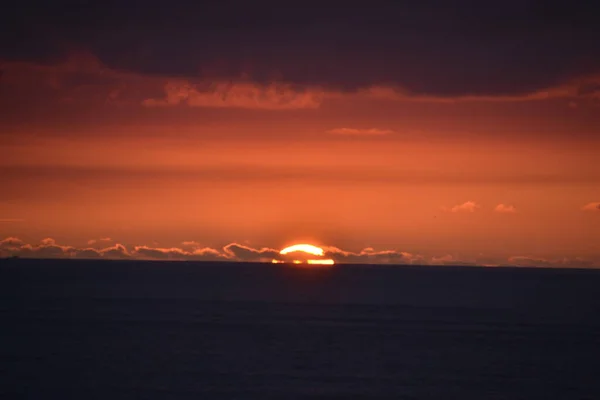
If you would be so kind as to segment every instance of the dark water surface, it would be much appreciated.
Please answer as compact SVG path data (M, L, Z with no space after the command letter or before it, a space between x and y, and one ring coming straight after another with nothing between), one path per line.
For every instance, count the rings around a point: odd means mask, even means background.
M0 263L0 399L263 399L328 398L351 399L600 399L600 270L575 270L346 266L306 269L282 265L18 260Z

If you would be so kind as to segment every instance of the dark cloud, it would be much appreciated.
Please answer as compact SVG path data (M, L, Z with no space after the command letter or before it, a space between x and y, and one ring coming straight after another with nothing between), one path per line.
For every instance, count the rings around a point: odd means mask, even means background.
M325 249L324 257L333 259L337 263L366 264L423 264L427 263L424 257L406 252L402 252L393 250L377 251L371 248L367 248L357 253L346 251L334 247L330 247Z
M214 249L206 248L196 248L190 251L178 248L156 248L145 246L135 246L132 255L137 258L161 260L182 260L205 261L225 261L229 260L227 256Z
M55 239L51 238L42 239L39 244L28 244L20 239L13 237L9 237L0 241L0 253L3 256L16 256L34 258L105 258L112 259L127 258L130 256L126 248L120 244L98 250L91 248L80 248L62 245L57 244Z
M131 257L131 255L126 248L126 247L120 244L115 244L115 245L101 250L100 253L104 258L111 259L127 259Z
M548 259L539 257L521 256L513 256L508 258L508 265L522 267L531 267L554 268L586 268L599 267L600 263L591 260L580 258L566 258Z
M86 248L82 249L77 249L73 254L73 258L92 259L100 258L104 255L101 252L95 249L89 248Z
M167 107L185 104L191 107L256 109L271 110L285 110L318 108L322 103L324 95L323 90L316 88L299 90L286 83L271 83L262 85L254 82L245 81L212 81L196 83L181 81L168 81L164 88L165 93L164 97L144 99L141 103L147 107Z
M496 2L431 0L419 2L385 2L367 7L345 3L343 7L329 7L308 3L293 5L273 1L171 2L167 4L151 0L140 6L137 2L89 1L79 5L63 0L52 2L37 1L14 4L3 12L0 23L10 34L0 35L0 58L12 59L49 60L67 49L82 48L89 49L111 68L164 76L190 76L199 74L213 78L239 76L244 72L251 74L259 82L268 82L275 76L296 84L317 85L348 91L376 84L399 86L412 93L448 97L472 95L511 95L527 93L554 86L575 76L597 71L600 66L600 55L593 51L600 39L600 33L596 26L597 5L589 1L579 2L529 0Z
M243 261L256 262L269 262L274 259L278 259L280 258L278 250L268 248L256 249L246 246L234 243L224 246L224 253L230 256L230 258L239 260Z
M19 248L25 244L25 242L18 238L14 237L8 237L0 241L0 248L9 249L15 248Z
M15 255L18 255L23 257L42 258L70 258L76 253L76 249L72 247L68 246L60 246L50 242L46 242L39 245L34 246L27 244L21 247ZM45 239L46 241L49 239Z
M153 248L145 246L135 246L134 248L133 255L142 258L158 259L173 260L184 260L188 253L180 249L176 248Z

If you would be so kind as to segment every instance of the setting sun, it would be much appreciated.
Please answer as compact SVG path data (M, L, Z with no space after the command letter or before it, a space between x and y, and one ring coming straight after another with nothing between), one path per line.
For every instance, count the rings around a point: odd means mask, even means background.
M280 251L280 255L286 255L296 253L304 253L307 255L322 257L324 254L324 250L321 248L313 245L307 244L296 244L285 248ZM294 259L288 262L295 264L326 265L333 265L335 260L331 259L306 259L304 260ZM272 262L275 263L283 263L287 261L273 259Z
M324 253L323 249L313 245L307 244L298 244L287 247L280 251L280 254L284 255L290 253L299 251L303 252L317 256L322 256Z

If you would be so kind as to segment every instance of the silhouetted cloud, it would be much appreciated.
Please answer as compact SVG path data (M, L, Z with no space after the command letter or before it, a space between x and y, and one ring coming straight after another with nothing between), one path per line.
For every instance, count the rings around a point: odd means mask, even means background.
M581 209L584 211L600 212L600 202L590 202L582 207Z
M258 249L232 242L221 249L199 246L197 242L189 241L185 242L193 245L190 250L176 247L166 248L146 246L134 246L131 251L120 243L103 249L83 248L57 244L52 238L45 238L42 243L35 245L28 244L16 237L8 237L0 241L0 257L16 256L28 258L70 258L93 259L131 259L154 260L200 261L270 262L274 260L285 262L310 259L331 259L337 264L387 264L410 265L460 265L501 266L585 268L600 267L600 260L592 260L580 258L567 258L549 259L538 257L514 256L507 259L482 256L476 259L464 260L448 254L440 256L425 256L404 251L392 250L378 250L367 248L357 252L347 251L331 246L323 246L324 253L322 257L301 253L291 253L286 256L279 255L279 250L268 248Z
M394 133L394 131L387 129L383 129L371 128L367 129L353 128L336 128L327 131L327 133L335 135L363 136L377 136L386 135Z
M501 213L515 213L517 212L516 208L512 205L499 204L494 208L494 212Z
M270 262L272 259L280 259L279 250L268 248L255 249L250 247L235 243L232 243L227 245L223 248L224 252L229 258L240 261L259 262Z
M561 268L588 268L600 266L600 263L582 258L562 258L548 259L540 257L520 256L513 256L508 258L508 265L523 267Z
M375 7L360 7L347 4L331 12L317 3L303 2L289 12L289 6L282 2L235 2L211 2L209 9L201 2L190 2L185 6L172 6L159 2L145 2L142 10L137 3L87 1L85 7L77 7L62 0L50 3L34 0L14 3L0 15L0 23L18 42L18 46L3 46L0 56L47 60L57 54L49 54L48 37L76 38L78 45L98 53L101 59L117 69L128 69L137 73L168 76L190 76L211 67L219 78L231 78L246 70L254 72L263 82L272 71L296 84L313 84L350 92L382 82L401 87L415 95L453 98L463 96L516 96L545 89L579 74L597 70L600 66L600 56L591 51L600 40L596 19L597 9L595 2L528 1L480 2L471 1L383 2ZM45 18L43 23L32 17L32 9ZM69 18L57 13L69 9ZM286 15L272 19L271 15Z
M178 248L153 248L146 246L135 246L132 254L139 258L159 259L178 260L183 260L188 253Z
M126 247L120 244L116 244L113 246L111 246L104 249L100 250L100 254L105 258L112 259L124 259L131 258L131 254L128 251Z
M25 257L42 258L71 258L76 252L76 248L69 246L61 246L54 243L53 239L47 238L42 241L42 244L33 246L28 244L23 245L19 250L17 255Z
M371 248L366 248L358 252L345 251L335 247L326 247L325 250L324 258L331 258L337 263L348 263L365 264L372 263L377 264L381 263L400 264L414 264L425 263L425 259L421 256L412 254L411 253L392 250L377 251Z
M0 241L0 248L19 248L24 245L25 245L25 242L18 238L14 237L8 237Z
M217 250L209 248L200 248L189 251L179 248L163 248L144 246L135 246L131 256L142 259L165 260L182 260L205 261L224 261L228 258Z
M37 258L98 258L102 257L107 258L125 258L129 256L125 247L119 244L114 246L99 250L91 248L79 248L71 246L57 244L55 239L51 238L46 238L42 240L37 245L28 244L18 238L12 237L8 237L0 242L0 253L4 256L15 256Z
M102 252L92 248L85 248L81 249L77 249L72 253L73 258L90 259L95 259L100 258L103 256Z

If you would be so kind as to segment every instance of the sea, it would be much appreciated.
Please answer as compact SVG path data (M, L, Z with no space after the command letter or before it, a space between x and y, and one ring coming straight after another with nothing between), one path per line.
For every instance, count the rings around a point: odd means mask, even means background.
M600 270L575 269L345 265L311 268L281 264L11 259L0 261L0 399L454 399L600 399Z

